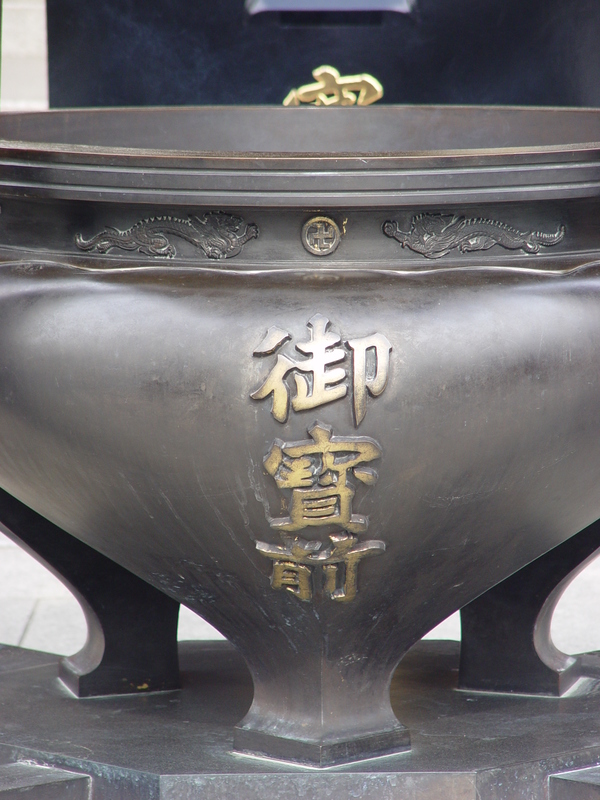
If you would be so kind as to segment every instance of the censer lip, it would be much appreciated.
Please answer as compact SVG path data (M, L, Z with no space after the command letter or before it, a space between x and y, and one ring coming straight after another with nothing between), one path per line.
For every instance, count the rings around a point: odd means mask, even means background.
M505 159L600 151L600 108L582 107L447 105L387 105L366 108L283 108L279 106L173 106L54 109L46 111L0 113L0 152L15 149L43 153L120 156L127 157L233 160L263 159L269 161L297 161L301 165L314 160L335 160L336 164L365 159L382 164L400 160L459 158L500 158ZM187 134L180 129L182 120L193 121L222 122L210 134L216 139L215 146L168 146L168 141ZM236 139L235 129L246 128L240 136L252 139L249 123L260 124L264 145L225 146ZM419 141L419 146L406 147L407 131L397 133L398 146L390 146L396 124L413 123L408 139ZM505 123L527 123L524 143L522 130L485 131L496 126L496 118ZM456 146L425 146L435 136L444 137ZM487 135L504 136L502 144L472 142ZM308 131L300 131L303 146L297 147L299 121L305 126L309 120ZM459 122L460 130L448 133L445 126ZM142 141L124 143L124 137L137 135ZM357 147L346 146L346 139L357 139ZM285 147L268 146L278 140L287 142ZM370 136L376 139L374 146L363 146ZM97 130L108 121L115 123L106 130ZM222 137L223 129L235 135ZM194 133L197 138L206 134L201 130ZM566 124L564 133L554 129ZM138 121L143 128L131 130ZM522 140L510 143L512 135ZM183 137L180 145L189 144ZM334 140L336 147L327 145Z
M224 106L75 109L0 114L0 196L217 207L268 206L313 208L342 207L395 207L402 204L448 206L453 204L593 197L600 193L600 109L504 106L381 106L362 108L293 108L254 106ZM442 141L454 147L434 147Z

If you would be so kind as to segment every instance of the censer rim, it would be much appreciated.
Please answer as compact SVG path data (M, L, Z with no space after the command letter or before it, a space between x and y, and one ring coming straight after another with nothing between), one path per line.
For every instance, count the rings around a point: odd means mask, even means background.
M600 108L585 107L449 105L389 105L367 108L341 108L315 109L311 107L285 108L274 106L173 106L83 108L24 112L0 112L0 153L15 151L34 154L56 154L57 158L90 156L131 159L208 160L226 165L244 162L260 161L262 169L281 164L295 164L299 167L312 166L313 162L329 162L337 169L360 163L367 168L392 166L396 163L407 165L424 160L436 167L440 160L463 160L484 159L488 162L496 158L504 162L519 159L543 160L576 154L594 154L600 150ZM268 115L280 124L282 119L315 119L315 113L344 119L345 127L357 128L346 124L348 119L364 124L411 113L446 115L456 113L474 116L512 114L524 119L529 116L557 115L563 118L590 116L598 120L597 137L584 137L552 143L487 146L358 149L325 147L318 139L319 130L314 131L317 140L315 147L301 149L269 147L261 148L196 148L140 146L76 141L76 130L72 141L64 141L68 136L49 135L44 141L42 134L48 130L48 121L63 121L68 135L72 122L93 121L118 117L159 119L182 115L226 115L239 120L255 114ZM38 121L40 122L40 136L3 136L4 129Z

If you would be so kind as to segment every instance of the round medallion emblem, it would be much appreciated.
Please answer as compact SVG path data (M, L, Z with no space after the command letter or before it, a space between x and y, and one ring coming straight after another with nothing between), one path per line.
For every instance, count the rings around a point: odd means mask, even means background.
M317 216L307 221L302 228L302 242L306 250L314 255L321 256L325 256L334 252L340 244L341 236L339 228L333 220L327 217Z

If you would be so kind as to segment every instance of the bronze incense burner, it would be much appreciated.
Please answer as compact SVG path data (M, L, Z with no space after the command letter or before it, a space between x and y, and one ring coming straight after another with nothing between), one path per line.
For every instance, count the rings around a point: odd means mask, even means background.
M375 106L369 109L257 108L122 109L6 115L0 119L0 483L5 495L2 523L63 575L86 601L92 631L85 651L61 663L62 679L79 695L145 692L177 685L149 674L162 634L171 636L179 602L194 610L222 632L243 656L253 678L254 701L232 736L235 751L324 767L410 749L410 732L390 706L390 681L403 655L435 625L600 518L600 263L600 112L587 110ZM103 672L110 655L108 607L121 624L140 631ZM552 653L539 663L554 675L567 669ZM90 589L101 558L108 577ZM33 541L33 517L45 532ZM163 657L160 674L177 669Z

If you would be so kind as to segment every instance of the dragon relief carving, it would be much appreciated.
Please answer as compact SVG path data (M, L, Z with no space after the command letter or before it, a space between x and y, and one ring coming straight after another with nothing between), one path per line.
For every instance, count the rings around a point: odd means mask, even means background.
M171 216L159 216L141 220L128 229L123 231L109 226L87 241L80 233L75 236L75 243L80 250L105 254L113 248L138 252L152 256L172 258L177 254L176 247L168 240L170 235L183 239L203 251L209 259L223 259L235 257L249 240L259 238L259 229L254 223L246 224L242 218L220 212L207 212L201 217L190 215L187 220Z
M456 248L462 253L491 249L495 244L510 250L521 250L527 253L539 253L541 248L554 246L563 240L566 228L562 225L553 233L534 231L522 232L507 224L495 220L480 218L468 218L464 216L423 213L412 216L409 232L401 230L398 222L391 220L384 222L383 231L386 236L396 239L402 245L430 259L442 258Z

